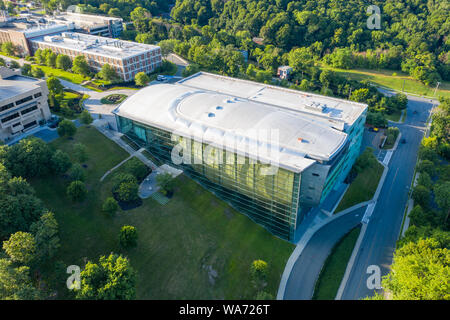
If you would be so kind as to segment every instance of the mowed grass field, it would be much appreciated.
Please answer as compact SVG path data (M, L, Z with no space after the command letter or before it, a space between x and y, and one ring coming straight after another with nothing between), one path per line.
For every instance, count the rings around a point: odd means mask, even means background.
M359 203L372 199L378 186L379 181L383 172L384 168L378 161L374 161L373 164L366 167L363 171L358 174L354 181L350 185L334 213L338 213Z
M414 79L410 76L400 71L384 70L375 70L357 69L351 70L341 69L324 66L321 68L332 70L345 77L350 79L359 81L364 80L368 80L377 85L401 91L404 84L404 92L427 96L434 96L435 86L429 87ZM436 98L441 97L450 97L450 82L442 80L436 93ZM396 73L396 75L392 74Z
M359 227L354 228L339 241L332 250L330 254L325 262L315 286L314 294L312 300L334 300L339 289L340 284L345 273L346 268L361 230L360 225Z
M285 264L294 248L292 244L277 238L184 175L178 176L173 198L164 206L151 199L146 199L141 207L126 211L119 211L113 218L101 211L102 202L111 195L111 175L102 182L98 181L104 173L127 157L127 153L92 127L80 127L73 140L57 138L51 145L71 154L74 143L80 142L86 145L89 156L86 169L88 196L84 203L74 204L65 195L68 179L54 177L31 181L38 195L56 216L60 227L61 248L57 259L63 261L65 265L79 265L83 267L85 262L113 252L125 254L138 273L137 299L253 299L256 293L250 280L249 267L254 259L263 259L269 263L269 272L266 290L275 297ZM137 247L126 251L119 248L118 241L119 230L124 225L132 225L137 228L139 236Z

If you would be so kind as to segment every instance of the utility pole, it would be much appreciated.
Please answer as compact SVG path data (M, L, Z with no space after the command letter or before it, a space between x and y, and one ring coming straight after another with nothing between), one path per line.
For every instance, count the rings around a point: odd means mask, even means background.
M435 97L437 91L439 86L441 83L439 82L437 82L437 85L435 89L433 97L434 96Z

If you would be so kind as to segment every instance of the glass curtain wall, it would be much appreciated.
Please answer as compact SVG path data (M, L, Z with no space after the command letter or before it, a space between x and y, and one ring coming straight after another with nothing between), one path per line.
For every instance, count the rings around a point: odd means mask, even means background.
M250 159L222 149L212 147L200 142L183 137L174 135L170 132L136 122L123 117L117 116L118 127L120 131L148 150L160 160L168 164L181 169L189 176L245 214L258 223L262 225L274 234L288 241L293 240L297 217L300 175L278 167L277 173L272 175L261 175L261 170L269 165ZM175 145L182 146L183 152L191 153L182 155L189 160L189 164L174 165L171 158L172 151Z

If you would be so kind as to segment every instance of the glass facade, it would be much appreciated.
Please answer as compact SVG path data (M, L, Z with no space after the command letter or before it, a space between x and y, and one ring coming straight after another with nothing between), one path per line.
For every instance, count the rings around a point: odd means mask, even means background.
M221 149L184 137L175 135L170 132L122 117L116 116L117 123L119 130L140 145L145 148L161 161L182 170L186 174L229 203L235 208L266 228L272 233L288 241L293 241L299 212L299 196L300 174L280 168L273 175L264 175L264 170L268 165L228 151ZM190 161L186 163L175 164L172 160L172 151L176 145L182 152L177 154Z

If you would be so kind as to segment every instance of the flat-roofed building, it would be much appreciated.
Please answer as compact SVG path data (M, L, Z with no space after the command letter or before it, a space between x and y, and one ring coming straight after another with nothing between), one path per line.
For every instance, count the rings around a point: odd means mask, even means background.
M120 37L123 30L123 18L105 16L97 15L85 14L73 12L64 12L49 18L45 18L48 20L60 24L74 24L77 31L88 34L101 36L115 38Z
M321 203L335 186L344 181L359 153L367 109L367 105L259 83L200 72L174 84L160 84L148 86L127 99L115 111L118 130L149 150L157 159L180 169L233 206L281 238L292 241L296 229L309 209Z
M40 122L49 120L51 116L47 100L48 92L46 81L38 79L22 76L19 70L15 71L4 67L0 67L0 140L7 142L15 137L32 129L38 126Z
M64 32L60 35L39 37L35 38L30 41L33 52L39 49L49 49L58 54L63 54L67 55L73 59L77 56L85 56L88 63L94 70L99 71L103 65L107 63L113 67L117 73L123 80L128 81L133 80L135 75L140 72L150 73L162 65L161 51L159 46L150 45L127 41L119 40L79 33Z

